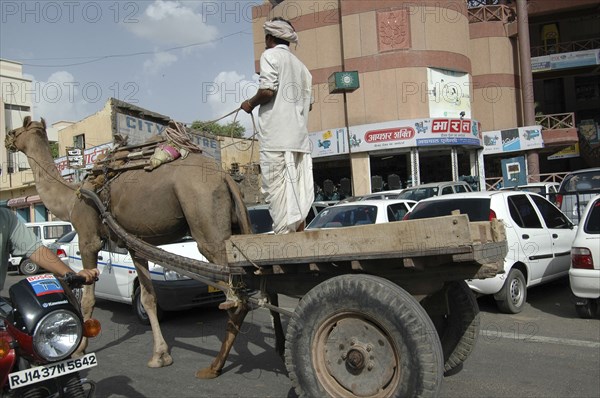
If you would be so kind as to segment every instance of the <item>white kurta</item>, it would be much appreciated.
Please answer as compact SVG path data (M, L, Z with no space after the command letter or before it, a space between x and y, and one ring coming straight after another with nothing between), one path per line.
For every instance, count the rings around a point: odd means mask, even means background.
M286 45L279 45L264 52L260 59L261 74L259 80L259 88L273 90L276 94L269 103L261 105L259 111L259 140L261 151L260 158L262 178L262 189L270 208L275 233L284 233L296 231L297 227L304 221L314 199L314 187L308 130L308 114L310 110L312 82L312 76L304 64L295 57Z

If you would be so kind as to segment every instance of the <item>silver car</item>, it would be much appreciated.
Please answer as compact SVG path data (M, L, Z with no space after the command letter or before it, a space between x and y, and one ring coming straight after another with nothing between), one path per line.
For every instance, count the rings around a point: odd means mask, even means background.
M591 198L600 193L600 168L591 168L574 171L566 175L559 188L556 199L557 205L565 215L569 217L574 224L578 224L583 212Z

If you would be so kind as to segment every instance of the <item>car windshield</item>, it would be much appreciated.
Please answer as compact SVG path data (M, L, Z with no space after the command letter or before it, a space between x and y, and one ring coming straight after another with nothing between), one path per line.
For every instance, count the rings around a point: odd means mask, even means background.
M595 190L600 189L600 173L597 171L589 171L591 172L578 173L566 176L562 183L560 187L560 192L573 192L591 190Z
M418 203L413 209L410 214L409 219L418 219L445 216L451 215L453 211L458 210L462 214L467 214L470 221L488 221L490 212L490 198L459 198L461 199L443 200L436 200Z
M321 211L307 227L307 229L322 228L330 228L370 224L374 224L377 217L377 207L373 205L356 204L349 206L330 207Z
M437 196L438 187L433 187L429 188L421 188L407 189L397 196L397 199L405 199L419 201L426 198Z
M69 232L68 232L61 237L55 242L59 243L68 243L72 241L77 233L75 232L77 231L73 230Z

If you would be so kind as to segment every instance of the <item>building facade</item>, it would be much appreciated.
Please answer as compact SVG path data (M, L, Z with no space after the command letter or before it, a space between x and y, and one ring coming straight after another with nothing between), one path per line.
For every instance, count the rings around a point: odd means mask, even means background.
M24 221L45 221L52 217L43 205L35 189L35 185L26 156L21 153L11 153L3 145L6 136L6 132L22 126L24 118L32 115L32 99L37 99L35 90L32 86L32 80L23 76L22 65L17 62L0 59L0 104L2 111L0 115L0 141L2 145L0 149L0 206L6 207L10 206L15 210L19 218ZM50 139L56 141L55 130L50 129Z
M321 186L327 179L342 187L341 180L351 180L353 194L361 194L402 185L457 179L467 177L485 187L485 177L501 176L500 160L522 155L548 169L546 156L578 142L576 126L571 122L558 131L555 126L545 126L542 119L526 120L527 107L533 105L531 89L539 86L524 78L520 52L524 44L519 40L518 9L516 2L496 1L368 1L348 0L308 2L285 0L266 2L253 10L253 28L256 71L264 45L263 22L274 17L282 17L291 21L299 36L299 44L290 47L312 72L315 103L309 119L313 150L315 182ZM522 21L561 18L567 9L573 15L583 15L597 9L599 1L528 1ZM338 95L330 82L340 71L359 81L358 87ZM515 145L486 148L486 131ZM599 36L597 18L587 23L586 37ZM530 27L533 45L538 43L538 21ZM561 167L569 170L569 164L562 161ZM522 135L519 128L526 128Z

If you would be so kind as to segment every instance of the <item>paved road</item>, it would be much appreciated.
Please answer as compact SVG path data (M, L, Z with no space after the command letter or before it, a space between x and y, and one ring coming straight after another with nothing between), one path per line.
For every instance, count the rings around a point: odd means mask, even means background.
M96 397L295 397L283 363L273 351L274 339L267 310L257 310L250 313L226 365L222 376L214 380L198 380L193 377L196 370L209 364L219 347L226 317L218 309L201 309L171 315L163 324L163 333L170 346L175 361L172 366L160 369L150 369L145 366L151 351L151 333L148 327L138 324L128 305L98 300L95 316L103 323L103 333L91 342L90 349L98 354L100 366L87 371L87 376L98 383ZM476 349L460 371L445 378L441 393L441 397L600 397L600 323L599 319L585 320L577 318L569 294L568 279L546 286L530 289L528 303L524 311L517 315L499 314L492 300L486 297L478 299L482 314L482 331ZM294 300L282 300L284 306L293 307ZM19 277L10 274L7 285Z

